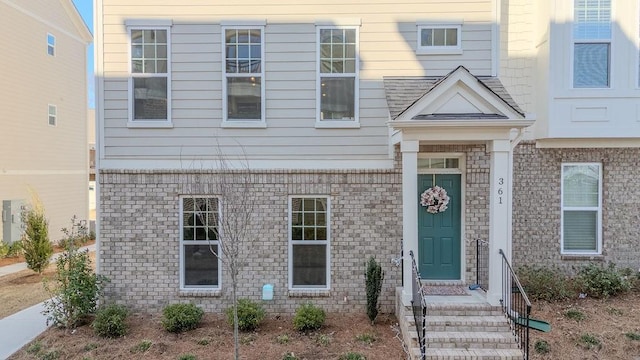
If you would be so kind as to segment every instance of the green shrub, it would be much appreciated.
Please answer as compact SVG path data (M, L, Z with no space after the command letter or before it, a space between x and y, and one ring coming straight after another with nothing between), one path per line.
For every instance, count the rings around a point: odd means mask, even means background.
M238 325L238 329L242 331L250 331L256 329L265 317L265 311L259 303L246 299L238 299L237 305ZM230 325L234 326L234 316L233 307L231 307L226 310L227 320Z
M282 360L299 360L299 358L292 352L288 352L283 355Z
M544 340L537 340L535 343L534 348L537 354L546 354L550 352L550 346L548 342Z
M91 262L87 250L79 251L72 247L64 251L58 259L56 265L57 271L52 281L45 281L44 285L45 289L51 296L50 300L45 301L43 314L47 315L47 324L52 323L57 326L68 328L74 328L83 323L89 315L95 312L97 301L101 297L104 286L108 279L100 275L96 275L91 266Z
M585 319L586 319L586 317L584 313L579 310L575 309L570 309L564 312L564 316L568 318L576 321L579 322Z
M49 264L53 251L53 247L49 239L48 230L48 221L45 217L44 211L41 205L37 203L33 208L25 210L22 214L25 230L22 241L22 246L24 253L26 263L28 268L40 274L44 271Z
M4 258L7 257L9 252L10 246L9 244L3 241L0 241L0 258Z
M174 333L179 333L197 328L205 312L192 303L187 304L173 304L164 308L163 313L163 318L161 322L165 330Z
M577 282L580 287L581 293L585 293L594 298L605 298L623 293L629 291L631 286L627 278L621 272L616 269L614 264L612 262L606 267L590 264L582 268L579 272L577 278Z
M195 355L189 354L185 354L178 357L178 360L195 360L197 359Z
M601 341L595 336L591 334L586 333L586 334L581 335L579 339L579 344L583 346L583 347L587 349L596 348L598 349L601 348Z
M380 264L379 264L372 255L368 261L365 275L365 279L367 303L366 307L367 315L372 324L373 324L379 312L378 301L381 292L382 284L384 277L384 273Z
M369 333L365 333L356 336L356 340L357 340L366 344L369 345L370 345L377 340L376 339L374 335Z
M26 352L30 354L38 354L42 349L42 345L40 341L36 341L27 347Z
M65 249L72 246L75 247L80 247L86 244L90 240L90 236L87 229L85 221L79 221L75 215L71 219L71 228L62 228L62 232L65 234L65 238L61 239L58 243L59 246L65 248Z
M363 355L359 353L355 352L350 352L340 355L339 360L366 360L366 357Z
M22 241L20 240L9 245L8 253L5 255L8 257L17 257L23 254L23 250Z
M96 334L102 337L113 338L121 337L127 334L128 330L128 327L126 323L128 312L125 306L111 304L113 305L108 305L98 310L92 325Z
M319 329L323 324L326 318L326 314L324 310L310 303L306 303L308 304L301 305L296 311L295 315L293 319L294 328L298 331L306 331Z
M198 345L205 346L210 344L211 340L210 338L203 338L197 341L197 343Z
M277 336L276 341L280 344L287 344L290 340L290 338L288 334L284 334Z
M133 353L142 353L148 351L152 345L152 342L148 340L144 340L142 341L133 347L131 348L130 352Z
M636 341L640 341L640 334L635 332L629 332L625 333L625 335L628 339Z
M522 284L529 298L533 300L558 301L570 298L573 294L569 279L557 268L551 269L546 267L532 266L523 266L518 268L517 273L518 277Z
M316 343L319 345L324 346L328 346L332 342L332 338L331 335L325 334L319 334L316 338Z
M57 350L52 350L42 355L41 358L43 360L55 360L60 358L60 352Z

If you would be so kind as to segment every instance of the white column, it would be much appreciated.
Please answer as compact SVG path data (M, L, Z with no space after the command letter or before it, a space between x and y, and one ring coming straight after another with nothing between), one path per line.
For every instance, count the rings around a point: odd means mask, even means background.
M505 253L509 261L511 261L510 243L511 239L510 226L509 222L511 217L510 214L511 175L509 163L511 148L510 140L494 140L489 143L489 151L491 152L490 185L490 206L489 229L489 289L487 295L488 302L493 305L499 305L502 293L502 267L501 256L498 251L502 249Z
M404 262L403 269L404 273L403 280L404 286L402 294L403 302L405 306L409 305L412 298L412 285L413 281L411 259L408 252L412 251L416 256L418 249L418 241L417 224L418 220L417 205L417 156L419 149L419 141L402 141L401 145L402 161L402 186L403 222L403 242Z

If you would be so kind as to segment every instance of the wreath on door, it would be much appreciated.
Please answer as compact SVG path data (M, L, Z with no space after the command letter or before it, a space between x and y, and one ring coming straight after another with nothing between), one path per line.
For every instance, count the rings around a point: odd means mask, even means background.
M441 187L436 185L424 191L421 196L420 204L425 207L427 212L434 214L440 213L445 211L450 200L445 189Z

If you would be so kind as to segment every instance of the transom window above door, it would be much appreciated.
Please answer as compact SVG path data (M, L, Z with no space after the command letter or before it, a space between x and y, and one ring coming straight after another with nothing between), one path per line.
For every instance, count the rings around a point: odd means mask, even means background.
M460 162L458 158L432 158L418 158L418 169L422 169L424 170L431 169L459 169L459 162Z

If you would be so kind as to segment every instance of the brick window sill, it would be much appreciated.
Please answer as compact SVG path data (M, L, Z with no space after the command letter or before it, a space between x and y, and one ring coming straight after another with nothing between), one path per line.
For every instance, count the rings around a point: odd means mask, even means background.
M574 261L604 261L605 259L604 255L561 255L561 260Z
M326 289L317 289L319 290L311 289L295 289L287 291L290 298L311 298L330 297L330 290Z
M178 296L183 297L220 297L222 296L222 292L219 288L214 290L180 290L178 294Z

